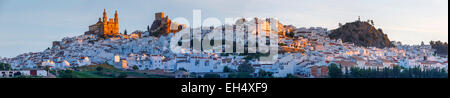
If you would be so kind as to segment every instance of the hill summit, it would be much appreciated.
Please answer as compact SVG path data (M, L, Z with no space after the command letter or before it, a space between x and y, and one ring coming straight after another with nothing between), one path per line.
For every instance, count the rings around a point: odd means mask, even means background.
M331 34L327 35L332 39L340 39L344 42L348 42L353 43L358 46L371 47L383 48L388 47L395 47L391 42L386 34L383 33L382 29L376 29L373 25L373 20L363 21L358 20L350 23L345 23L347 24L343 25L340 24L339 28L332 30L331 29Z

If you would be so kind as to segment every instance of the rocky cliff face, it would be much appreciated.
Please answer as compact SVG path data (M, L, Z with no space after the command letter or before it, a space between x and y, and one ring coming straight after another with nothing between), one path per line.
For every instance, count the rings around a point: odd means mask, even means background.
M149 30L150 35L159 37L159 36L163 35L167 35L170 31L169 26L170 28L170 24L169 22L165 22L162 20L154 20L151 26L150 31Z
M170 33L176 33L180 31L184 28L186 27L186 26L182 24L178 24L177 22L173 22L168 16L162 16L165 14L161 12L155 14L155 19L152 24L150 29L150 27L147 28L149 33L151 33L148 35L159 37L162 35L168 35Z
M340 39L344 42L348 42L353 43L358 46L371 47L383 48L388 47L395 47L391 42L386 34L385 35L381 29L377 29L372 25L368 22L358 21L354 22L348 23L336 29L331 31L331 34L327 35L332 39Z

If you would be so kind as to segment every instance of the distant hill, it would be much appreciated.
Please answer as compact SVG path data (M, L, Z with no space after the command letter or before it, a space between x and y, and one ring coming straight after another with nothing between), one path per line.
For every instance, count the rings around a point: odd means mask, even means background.
M439 55L449 56L448 55L448 44L447 42L435 41L431 41L430 44L432 47L432 48L436 50L435 53Z
M383 48L388 47L395 47L391 42L386 34L385 35L381 29L376 29L372 24L374 23L370 24L369 22L358 21L354 21L356 22L347 23L334 30L331 30L331 34L327 35L332 39L340 39L344 42L348 42L353 43L358 46L371 47Z

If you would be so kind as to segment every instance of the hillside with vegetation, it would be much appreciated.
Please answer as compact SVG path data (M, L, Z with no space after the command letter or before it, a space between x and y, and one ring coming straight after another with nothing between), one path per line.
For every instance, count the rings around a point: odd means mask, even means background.
M347 23L334 30L331 30L331 34L327 35L332 39L340 39L344 42L348 42L353 43L358 46L371 47L383 48L388 47L394 47L394 46L389 39L387 35L383 33L382 29L376 29L373 25L373 21L366 21L368 22L362 21L354 21L356 22Z
M435 41L431 41L430 44L432 48L436 50L435 53L439 55L448 56L448 44L447 42Z

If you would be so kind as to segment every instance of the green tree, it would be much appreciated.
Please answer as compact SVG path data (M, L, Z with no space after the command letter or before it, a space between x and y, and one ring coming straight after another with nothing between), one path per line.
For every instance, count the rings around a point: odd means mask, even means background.
M249 74L251 73L243 72L239 72L235 73L229 74L228 78L254 78Z
M227 66L226 65L223 69L223 72L232 72L232 69Z
M355 78L361 78L362 76L362 72L360 68L356 67L351 67L350 70L350 77Z
M4 63L0 63L0 70L10 70L11 68L12 67L8 64Z
M349 68L348 67L344 67L345 72L344 73L344 78L350 78Z
M51 67L49 66L44 66L44 70L48 71L47 72L47 76L48 75Z
M400 66L394 66L392 70L393 77L395 78L399 78L400 76L401 69Z
M329 77L332 78L342 78L343 74L342 69L337 65L333 63L329 66L328 65L329 73Z
M178 70L187 72L188 71L184 68L179 68Z
M292 74L287 74L285 78L298 78Z
M140 68L137 66L133 66L132 69L134 70L138 70Z
M245 62L240 65L239 64L238 71L241 72L252 73L256 70L251 66L252 65L248 63L250 62L245 61L247 62Z
M353 78L448 78L448 71L447 73L446 69L440 69L436 68L432 69L423 69L419 67L409 68L403 68L399 66L395 66L392 68L383 68L382 70L376 69L362 69L355 67L354 67L350 69L350 77ZM330 71L331 73L331 68Z
M99 72L103 71L104 68L100 66L99 66L95 68L97 69L96 70Z
M123 72L119 74L118 78L126 78L128 76L127 73Z
M63 70L59 72L59 77L64 78L76 78L72 73L74 72L71 70Z
M203 78L220 78L220 75L218 74L212 73L208 73L206 74L205 74Z
M261 78L271 78L273 73L262 70L259 70L258 72L258 76Z

